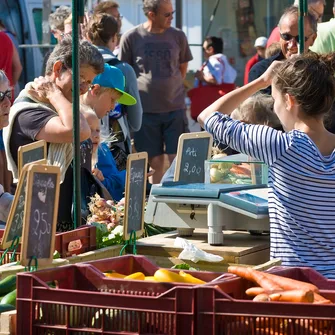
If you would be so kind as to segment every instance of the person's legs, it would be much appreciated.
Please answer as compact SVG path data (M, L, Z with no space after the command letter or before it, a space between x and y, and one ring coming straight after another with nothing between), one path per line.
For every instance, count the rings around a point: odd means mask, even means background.
M144 113L143 116L141 129L137 132L134 133L134 143L136 151L139 152L146 151L148 154L148 159L150 167L156 171L151 178L150 182L154 184L159 183L164 173L164 148L162 126L162 121L164 118L164 114L158 113L152 114L148 113Z
M149 163L151 167L151 168L155 170L155 173L152 175L151 180L152 184L159 184L164 174L164 154L161 155L152 157L149 158Z
M189 131L185 110L179 110L168 113L168 118L164 126L164 137L166 148L166 153L168 157L170 164L171 164L175 157L177 152L179 138L181 134L190 132Z

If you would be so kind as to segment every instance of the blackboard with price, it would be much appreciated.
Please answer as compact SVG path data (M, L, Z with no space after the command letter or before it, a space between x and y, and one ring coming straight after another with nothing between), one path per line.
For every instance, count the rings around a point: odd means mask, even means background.
M212 137L209 133L205 132L197 132L193 133L183 134L179 137L178 146L176 160L176 167L174 177L174 181L184 182L189 183L204 183L205 177L204 164L205 160L209 159L210 157L212 145Z
M54 249L57 219L59 197L60 181L60 167L41 165L33 165L29 167L27 178L27 195L25 219L22 240L22 250L21 265L27 265L32 257L36 257L39 265L45 265L52 262Z
M124 226L124 239L128 240L132 231L136 231L136 237L140 237L142 235L144 228L144 211L147 177L147 172L148 156L146 152L136 153L128 155L125 194Z
M20 243L22 238L22 231L24 219L25 212L26 194L27 174L29 165L26 165L22 170L21 174L14 197L9 214L7 220L1 244L2 250L10 247L14 239L18 236Z
M41 140L22 146L20 146L18 150L18 175L20 176L22 169L26 164L38 161L39 164L46 164L46 160L47 151L46 141L45 140ZM41 160L45 160L45 161L42 162Z

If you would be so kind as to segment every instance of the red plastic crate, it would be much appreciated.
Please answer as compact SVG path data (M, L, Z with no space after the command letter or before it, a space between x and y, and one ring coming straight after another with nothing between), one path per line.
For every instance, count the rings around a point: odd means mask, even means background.
M60 233L56 233L55 242L55 248L60 254L62 258L70 257L71 255L84 253L89 251L96 250L96 227L89 225L84 225L74 230L66 232ZM19 245L15 254L14 260L12 260L13 252L10 251L6 253L5 258L4 256L3 264L7 264L13 261L20 261L20 245ZM0 240L4 233L4 229L0 229ZM3 249L0 249L0 257L3 255L4 251ZM75 249L72 248L75 247Z
M225 280L218 282L216 287L210 284L196 287L196 334L217 335L222 334L229 335L238 334L263 335L267 334L286 335L335 335L335 305L323 305L276 302L253 302L251 297L246 296L245 290L256 285L244 279L235 276L225 278ZM335 303L335 281L327 279L317 272L309 268L297 268L275 267L267 271L275 274L294 279L312 283L320 288L320 294Z
M122 274L129 275L135 272L141 272L148 276L153 276L155 272L159 267L144 256L125 255L127 256L122 256L105 259L96 260L87 262L84 264L89 264L93 266L100 272L114 271ZM209 282L220 277L222 275L221 273L202 271L191 271L183 270L184 272L192 274L195 277L206 282ZM168 269L173 272L179 273L180 269Z
M134 281L116 280L106 277L90 264L78 264L30 273L22 273L17 275L17 333L26 335L43 334L63 335L68 334L139 334L152 335L156 334L175 335L189 335L194 334L194 325L195 291L192 286L176 286L172 283L157 283L153 285L143 281ZM45 283L56 280L59 285L57 289L51 288Z

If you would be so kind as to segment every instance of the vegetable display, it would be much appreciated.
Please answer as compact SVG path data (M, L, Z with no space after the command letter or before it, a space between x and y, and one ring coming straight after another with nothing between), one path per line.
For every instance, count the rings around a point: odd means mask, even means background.
M250 164L246 163L235 164L230 162L223 162L221 163L215 163L211 165L210 172L210 182L212 183L245 184L252 184L251 173L251 168Z
M235 266L228 267L228 272L232 273L238 276L253 282L259 285L259 287L253 287L246 290L246 295L254 297L253 301L277 301L301 303L331 304L331 301L323 297L319 294L319 290L315 285L308 283L276 275L255 270L249 267Z

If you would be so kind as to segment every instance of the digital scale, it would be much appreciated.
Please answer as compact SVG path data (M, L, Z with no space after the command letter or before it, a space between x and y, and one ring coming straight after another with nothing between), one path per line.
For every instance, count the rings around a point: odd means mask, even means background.
M145 215L145 222L164 227L176 227L180 235L191 235L195 228L208 228L208 243L212 245L223 245L224 239L223 230L246 230L252 233L257 232L269 231L268 204L268 190L267 185L207 184L189 184L177 182L171 182L160 185L153 185L149 199Z

